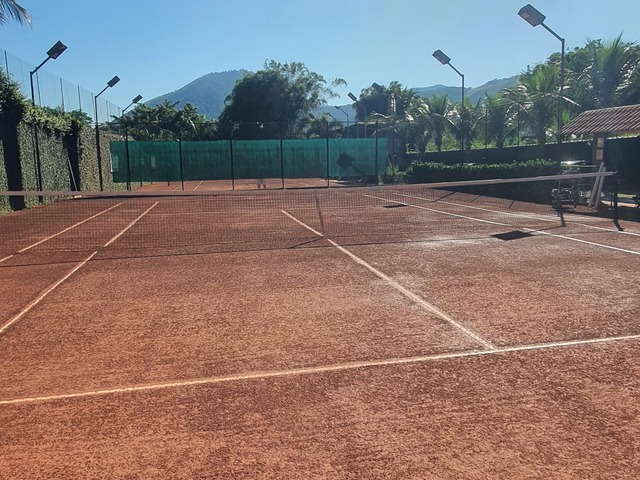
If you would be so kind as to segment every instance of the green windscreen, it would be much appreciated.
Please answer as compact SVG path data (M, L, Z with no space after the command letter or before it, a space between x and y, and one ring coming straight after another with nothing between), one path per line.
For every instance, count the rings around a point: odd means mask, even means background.
M201 141L184 142L118 141L110 143L111 161L114 182L146 182L270 178L309 178L348 177L383 174L386 169L387 139L336 139L241 140Z

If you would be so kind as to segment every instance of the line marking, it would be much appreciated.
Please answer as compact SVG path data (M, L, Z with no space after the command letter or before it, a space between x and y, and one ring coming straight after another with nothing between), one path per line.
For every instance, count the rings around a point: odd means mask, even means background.
M200 186L203 182L205 180L201 180L196 187L192 190L195 191L200 187Z
M14 256L13 254L8 256L7 256L1 259L0 258L0 263L4 262L4 261L9 259L13 257Z
M521 213L520 214L516 213L494 210L488 208L456 203L443 200L439 200L434 203L439 203L458 206L470 209L474 209L498 214L518 217L523 218L529 218L546 222L555 223L559 222L556 220L544 215L532 215ZM600 227L583 223L574 222L570 222L576 225L594 229L601 230L613 233L623 234L635 236L640 236L640 233L631 232L608 228ZM428 201L426 198L414 195L402 194L391 192L394 195ZM377 199L381 197L373 197Z
M108 246L114 242L136 223L145 215L159 203L159 201L157 201L153 204L146 210L128 225L120 232L103 245L103 247L107 247Z
M478 350L461 352L436 354L401 358L393 358L347 362L339 364L310 367L303 367L279 371L263 371L170 382L123 387L118 387L89 391L54 395L38 396L4 400L0 400L0 405L24 404L39 402L91 397L123 393L131 393L201 385L210 385L227 382L251 380L274 378L351 370L365 368L400 365L442 360L485 356L508 353L570 347L633 340L640 340L640 335L633 335L580 340L574 340L508 347L496 348L492 350Z
M121 202L94 215L72 225L64 229L59 232L49 236L33 244L18 251L18 253L22 253L49 240L70 230L113 209L123 204Z
M567 236L529 228L523 226L522 229L539 234L551 236L589 245L635 255L640 255L640 251L630 250L590 241L580 239ZM411 207L447 215L466 219L474 221L502 226L513 227L509 224L503 223L480 219L463 215L448 212L403 202L399 202L382 197L378 197L364 194L364 196L377 199L405 205Z
M31 302L20 312L16 315L3 326L0 329L0 334L4 333L7 329L21 318L45 298L50 293L56 288L70 277L74 273L81 268L97 254L97 251L94 252L73 268L70 272L43 291L36 299Z
M357 263L363 266L418 305L442 319L461 331L491 351L496 348L495 346L448 315L438 308L412 292L390 277L374 267L347 249L338 244L296 218L284 210L280 211L294 221L327 241L340 251L348 256Z
M367 197L391 202L404 205L415 208L429 211L460 218L501 226L511 226L510 224L492 221L488 220L480 219L459 214L452 213L430 208L403 202L400 202L380 197L364 194L365 197Z

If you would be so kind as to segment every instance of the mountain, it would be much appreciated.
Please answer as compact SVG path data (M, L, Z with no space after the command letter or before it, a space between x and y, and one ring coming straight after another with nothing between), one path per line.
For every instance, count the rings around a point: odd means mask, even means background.
M224 107L225 98L231 93L236 81L242 78L249 72L245 70L234 70L225 72L211 73L203 76L193 81L179 89L173 92L154 98L144 103L149 107L153 107L167 100L172 103L179 102L178 107L190 103L197 107L198 112L209 118L217 118Z
M231 93L236 82L250 72L245 70L234 70L225 72L211 73L203 76L173 92L159 96L146 102L149 107L156 106L166 99L170 102L179 102L178 106L191 103L204 115L209 118L218 118L224 107L225 98ZM503 79L496 79L478 87L465 89L465 97L475 103L487 94L494 94L502 89L516 86L518 75ZM461 101L461 88L452 86L436 85L434 86L413 88L420 96L428 98L434 95L448 94L449 99L453 101ZM339 120L346 120L345 114L332 105L326 105L319 108L315 114L318 115L327 112ZM349 121L355 120L355 111L351 104L339 106L349 115Z
M491 95L496 93L505 88L509 88L515 86L519 77L518 75L502 79L495 79L481 86L473 88L465 88L465 97L475 104L479 100L483 99L486 94ZM429 98L434 95L440 95L447 94L450 101L459 102L461 99L461 88L441 85L426 87L417 87L412 89L425 98Z

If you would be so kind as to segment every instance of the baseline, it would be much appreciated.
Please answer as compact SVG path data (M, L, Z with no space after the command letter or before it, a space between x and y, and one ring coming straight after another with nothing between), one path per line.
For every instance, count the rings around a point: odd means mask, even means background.
M114 394L139 392L200 385L208 385L236 381L253 380L331 372L383 366L391 366L442 360L476 357L516 352L540 350L627 341L640 340L640 334L634 335L554 342L506 347L501 347L491 350L436 354L431 355L349 362L341 364L298 368L289 370L254 372L247 373L163 383L111 388L84 392L0 400L0 405L23 404L100 396Z

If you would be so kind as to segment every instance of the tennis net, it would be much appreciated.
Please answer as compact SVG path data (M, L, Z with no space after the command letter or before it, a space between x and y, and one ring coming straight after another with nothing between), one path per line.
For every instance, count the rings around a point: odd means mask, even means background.
M427 184L295 190L262 190L227 192L137 191L116 193L96 192L0 192L0 208L5 210L0 217L0 259L30 255L68 254L95 250L106 256L139 256L327 246L327 239L343 244L431 241L486 238L511 239L550 229L567 229L590 222L609 223L616 220L615 176L607 172L601 173ZM11 211L13 206L36 205L30 208Z

